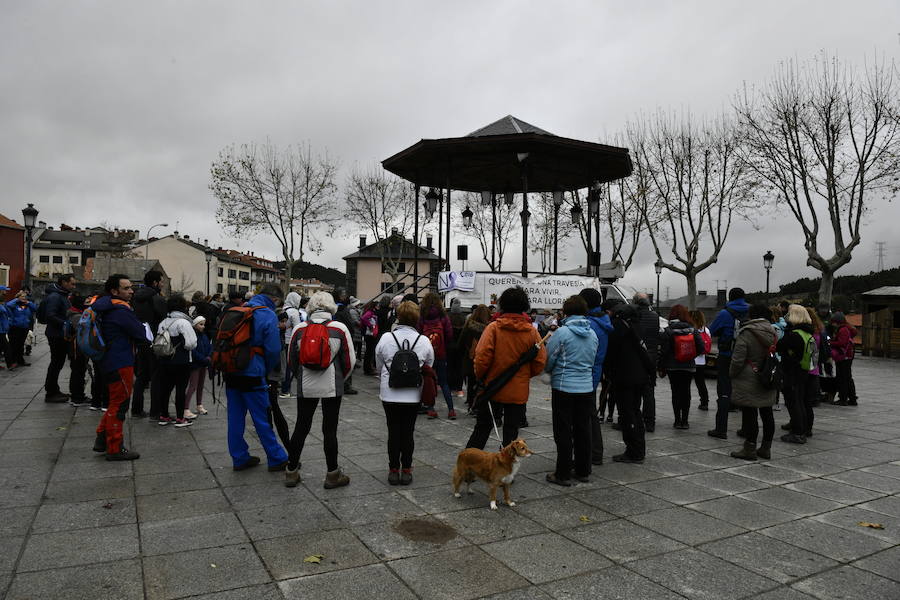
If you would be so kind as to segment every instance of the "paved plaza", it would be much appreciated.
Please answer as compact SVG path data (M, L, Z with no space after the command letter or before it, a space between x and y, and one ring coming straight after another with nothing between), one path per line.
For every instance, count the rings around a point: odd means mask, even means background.
M211 413L187 429L164 428L145 420L127 422L126 442L143 456L136 462L109 463L90 450L99 413L44 403L40 388L48 359L45 345L39 345L30 368L0 372L0 595L10 599L304 599L509 598L734 599L747 597L780 600L856 598L871 600L900 598L900 374L897 362L861 357L854 366L861 406L817 408L814 437L803 447L774 442L772 460L748 464L727 456L737 446L738 414L732 414L730 441L707 437L714 415L692 409L690 431L672 430L667 381L659 382L657 432L648 435L646 464L596 466L592 483L559 489L543 480L554 459L548 387L534 380L525 439L536 454L526 461L511 491L519 506L490 512L483 484L475 484L476 495L457 499L451 495L449 472L474 423L471 418L417 422L415 481L407 488L386 484L386 429L374 378L355 377L360 394L344 399L339 430L341 464L353 480L347 488L323 490L324 462L317 420L303 456L301 486L285 489L282 474L259 469L234 473L226 450L224 406L205 400ZM607 458L623 450L619 433L604 425ZM294 406L285 411L293 424ZM776 412L779 426L788 417Z

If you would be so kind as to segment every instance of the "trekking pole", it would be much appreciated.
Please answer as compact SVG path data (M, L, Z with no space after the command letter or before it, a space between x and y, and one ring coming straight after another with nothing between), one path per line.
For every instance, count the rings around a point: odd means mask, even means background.
M501 450L502 448L502 439L499 433L496 423L495 417L492 408L491 404L491 400L487 400L487 403L491 418L491 422L498 442L500 445Z

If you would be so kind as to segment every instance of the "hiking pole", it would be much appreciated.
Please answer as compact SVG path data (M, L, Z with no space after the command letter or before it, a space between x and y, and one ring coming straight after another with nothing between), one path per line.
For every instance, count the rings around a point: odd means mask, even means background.
M487 400L487 402L491 418L492 425L495 432L496 437L501 449L502 449L502 438L500 437L498 429L496 424L496 420L493 412L491 404L491 400Z

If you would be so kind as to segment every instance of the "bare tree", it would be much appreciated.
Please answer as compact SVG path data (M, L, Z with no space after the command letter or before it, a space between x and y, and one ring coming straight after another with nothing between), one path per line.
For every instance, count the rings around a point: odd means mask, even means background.
M554 231L554 214L557 209L554 205L552 193L541 193L531 195L532 200L529 204L532 214L529 229L529 249L540 256L541 271L548 272L553 270L554 247L558 245L559 258L564 260L566 246L565 242L577 229L571 219L570 212L565 209L565 204L559 207L557 233L558 231L558 244Z
M747 163L761 178L767 188L778 196L779 204L788 208L800 226L807 255L807 264L822 273L818 299L826 303L831 301L835 272L851 261L853 250L861 243L860 226L871 201L897 190L900 173L900 96L895 65L877 61L860 72L823 54L815 61L799 64L791 60L782 64L771 80L759 89L745 89L736 97L736 107L747 146ZM820 228L827 237L829 226L831 231L824 249L820 246Z
M645 225L656 254L664 268L684 276L687 284L689 308L695 309L698 274L716 262L728 236L734 217L746 215L754 204L754 184L739 155L740 141L733 123L724 117L699 126L687 115L677 119L671 115L659 113L652 121L642 120L629 126L629 142L634 152L635 182L645 182L646 188L637 190Z
M502 270L503 259L510 240L514 237L520 222L518 205L514 196L512 204L506 204L505 197L501 194L495 198L496 208L481 203L481 197L479 193L466 192L462 195L460 200L453 199L461 206L467 206L473 213L471 228L465 228L461 220L454 219L456 233L473 238L478 242L484 260L491 271L498 271ZM496 210L496 243L492 252L493 236L494 238L493 210Z
M306 250L317 254L322 249L318 235L332 232L339 216L335 209L337 162L326 154L313 156L310 145L291 146L281 151L268 141L265 145L246 144L239 147L230 146L220 152L218 159L212 163L210 189L219 201L216 217L218 223L235 236L242 237L265 231L271 232L279 242L285 262L285 289L289 286L292 266L295 261L303 261Z

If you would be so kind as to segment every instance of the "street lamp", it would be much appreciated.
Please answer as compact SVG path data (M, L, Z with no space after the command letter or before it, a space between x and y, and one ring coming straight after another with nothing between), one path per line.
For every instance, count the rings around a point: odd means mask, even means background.
M27 207L22 210L23 220L26 231L26 243L25 247L26 255L25 259L26 265L24 283L23 287L27 287L31 291L31 271L33 236L33 230L35 226L37 216L39 212L32 203L28 203Z
M213 256L212 252L208 247L205 252L205 258L207 267L206 270L206 288L207 296L211 296L210 279L210 273L211 263Z
M431 187L425 196L425 210L430 220L437 208L437 206L440 196L435 190Z
M168 227L168 223L159 223L161 224L156 224L152 226L148 229L145 248L145 260L149 259L149 250L150 234L154 228L159 227Z
M655 271L657 279L656 292L656 309L658 313L660 309L660 279L661 273L663 269L663 262L659 258L654 264Z
M514 192L508 191L504 193L504 197L505 203L507 207L511 207L514 203Z
M526 208L520 212L520 216L523 228L527 228L529 224L531 215L530 211Z
M555 274L558 273L558 217L559 211L563 203L563 193L560 189L553 192L554 218L554 250L553 269Z
M594 217L599 213L600 196L601 188L599 183L597 181L588 192L588 204L589 216Z
M473 213L468 205L462 213L463 224L466 229L470 228L472 224Z
M764 267L766 271L766 295L768 298L770 287L770 272L773 266L774 254L770 250L766 250L768 251L763 255Z

